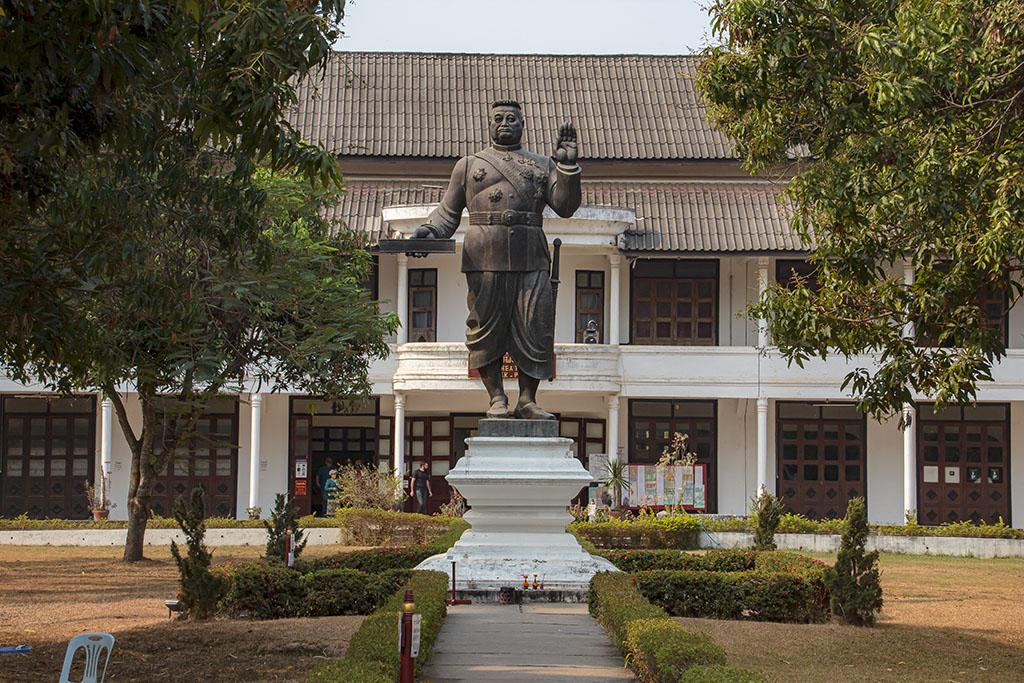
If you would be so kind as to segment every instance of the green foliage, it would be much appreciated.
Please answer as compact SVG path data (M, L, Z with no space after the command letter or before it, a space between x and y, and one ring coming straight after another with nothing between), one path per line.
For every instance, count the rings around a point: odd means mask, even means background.
M627 469L628 463L624 460L618 459L610 460L604 464L604 470L599 483L601 487L611 490L613 494L612 507L616 510L620 509L623 491L629 492L630 488Z
M723 42L704 51L697 82L715 125L735 142L737 151L751 171L786 173L796 232L814 251L815 281L771 288L750 313L769 322L772 342L788 360L801 365L807 358L873 353L871 364L847 374L845 385L862 400L862 407L877 416L895 414L921 394L942 404L973 402L978 382L992 379L991 366L1005 355L1005 332L990 323L980 297L985 295L1015 303L1022 291L1019 265L1024 258L1024 198L1018 176L1024 164L1024 117L1019 116L1019 95L1024 89L1024 5L1018 0L957 0L950 2L868 0L807 3L778 0L717 0L711 4L714 32ZM902 263L914 268L914 283L904 283Z
M412 572L406 569L390 570L374 574L350 569L324 569L306 574L302 578L305 594L304 601L305 615L314 617L353 614L368 614L375 610L382 600L393 593L412 576Z
M396 512L374 508L339 508L333 517L339 526L350 532L349 543L356 545L419 545L427 542L449 528L450 518L437 518L411 513Z
M424 546L415 546L411 547L387 547L338 553L295 564L295 569L304 573L332 569L351 569L363 572L374 573L397 569L411 569L427 558L436 553L433 548Z
M823 621L828 612L828 602L822 600L820 568L814 576L806 578L787 573L771 573L756 571L724 572L704 571L672 571L660 570L634 573L639 589L649 600L662 607L672 616L805 623Z
M267 540L265 554L266 559L274 559L287 563L287 533L292 530L293 558L297 560L308 542L304 537L304 531L298 526L298 512L294 506L289 505L287 495L278 493L275 497L275 504L269 520L264 520L263 525L267 533Z
M399 511L407 496L402 487L402 478L391 469L382 469L372 466L347 465L338 469L339 476L339 489L336 495L339 505L348 508L378 509L388 511Z
M400 588L374 613L365 619L350 641L344 659L340 662L330 662L316 668L309 677L309 683L392 683L398 679L399 663L397 617L400 612L406 589L413 590L417 613L422 614L420 654L416 661L416 673L419 674L432 653L432 646L440 630L447 606L449 577L441 572L414 572L408 583Z
M395 328L394 316L383 314L361 286L370 264L362 238L332 225L323 208L336 202L340 176L332 154L302 142L285 117L305 77L328 60L343 12L343 0L315 3L269 2L127 3L84 10L74 3L58 3L39 11L21 2L0 15L5 42L0 64L0 324L0 365L16 381L40 381L61 392L100 387L111 400L132 454L125 560L140 559L152 482L183 440L192 439L197 416L215 395L245 391L244 378L343 401L366 397L368 362L388 354L383 338ZM130 420L117 386L135 387L142 407L141 425ZM159 432L163 449L152 448Z
M690 666L703 664L725 664L725 651L706 635L686 631L660 608L653 605L639 592L632 577L625 574L601 573L592 577L588 598L590 612L604 628L618 648L626 655L627 661L642 682L676 682Z
M848 504L839 551L835 565L825 572L824 580L831 594L831 608L833 613L849 625L873 626L876 612L881 610L883 602L879 571L877 565L878 551L864 552L868 533L866 506L863 498L853 498Z
M567 529L587 539L599 548L677 548L684 549L696 547L697 534L700 530L700 524L695 517L688 516L669 516L661 518L651 517L629 520L613 520L606 522L572 522Z
M777 532L783 512L783 506L781 501L762 487L758 495L751 500L751 508L753 512L755 526L754 533L754 550L776 550L775 532Z
M305 587L302 574L277 563L258 560L249 562L231 563L215 566L214 571L223 581L226 587L220 605L221 610L232 616L245 616L256 619L275 619L301 616L305 610Z
M710 550L703 554L694 554L684 553L677 550L611 550L599 551L598 554L612 562L618 568L627 572L647 571L660 569L723 572L736 572L752 570L756 566L757 558L766 553L743 549Z
M171 551L180 574L180 584L179 597L184 612L189 618L204 619L213 614L220 598L223 587L221 580L210 571L212 554L205 545L205 506L203 489L197 487L191 492L190 501L187 505L183 494L175 500L173 515L186 537L187 553L183 557L178 546L172 539Z

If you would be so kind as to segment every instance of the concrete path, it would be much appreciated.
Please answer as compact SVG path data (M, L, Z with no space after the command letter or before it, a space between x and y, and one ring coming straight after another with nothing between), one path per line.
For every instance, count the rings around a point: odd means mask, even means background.
M585 604L547 603L519 605L477 604L450 606L432 655L419 681L437 683L539 682L544 683L590 683L636 681L631 671L624 667L623 659L601 628L590 616Z

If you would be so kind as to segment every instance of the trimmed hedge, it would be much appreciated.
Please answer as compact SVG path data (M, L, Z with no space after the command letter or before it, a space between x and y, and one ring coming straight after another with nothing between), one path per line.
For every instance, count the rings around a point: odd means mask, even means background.
M707 635L688 631L669 617L664 610L650 603L638 590L633 577L618 573L600 573L591 580L588 601L590 612L605 629L643 683L673 683L682 680L688 670L698 666L723 666L726 652ZM749 672L743 672L751 682L767 680Z
M220 611L239 616L247 616L257 619L270 619L302 616L305 609L305 590L302 574L277 563L257 560L245 562L216 565L210 571L222 579L225 589L220 602Z
M689 549L696 548L697 536L701 527L697 518L690 516L669 516L661 518L648 517L632 520L615 520L607 522L574 522L569 525L568 530L585 538L598 548L666 548Z
M305 595L304 603L306 616L326 616L360 614L368 614L374 611L384 599L388 597L408 580L412 574L411 570L402 569L386 571L376 575L351 569L325 569L304 575L302 579Z
M958 537L1024 539L1024 529L1011 527L1003 523L989 524L985 523L979 524L963 521L935 526L925 526L915 523L900 525L868 525L872 535ZM813 520L799 514L787 513L781 516L777 533L841 534L843 519L829 519ZM737 517L726 519L714 519L700 518L705 529L711 532L754 532L754 520L750 517Z
M711 551L702 555L666 550L632 550L604 551L600 553L623 571L633 573L640 589L647 598L675 616L802 622L821 622L829 615L829 601L823 578L826 563L797 554L775 551L760 551L731 549Z
M824 594L812 580L785 573L681 571L654 570L632 574L638 588L647 599L660 606L673 616L808 623L824 621L829 612L828 601L821 601Z
M294 564L296 570L302 573L331 569L347 569L373 573L396 569L411 569L428 557L436 553L428 546L406 548L400 547L387 547L338 553L311 560L297 560Z
M417 613L422 614L420 652L416 662L416 673L419 674L432 653L432 646L440 630L447 607L446 602L449 577L442 572L418 571L413 573L407 584L398 589L378 610L365 619L350 641L344 658L338 662L329 662L314 669L309 678L309 683L392 683L398 679L400 660L398 649L398 631L396 624L406 589L413 589Z

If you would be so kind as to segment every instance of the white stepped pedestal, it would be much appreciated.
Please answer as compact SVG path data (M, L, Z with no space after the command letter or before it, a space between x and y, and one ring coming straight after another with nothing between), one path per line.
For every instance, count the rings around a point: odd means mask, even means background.
M428 558L416 568L450 572L452 560L456 561L456 590L487 591L506 586L520 586L525 574L543 581L545 589L585 591L592 576L601 571L618 571L608 560L586 553L575 538L564 529L573 520L565 508L592 477L570 451L571 439L557 437L557 421L480 420L478 436L467 440L468 452L445 478L466 498L472 509L464 518L473 525L448 553Z

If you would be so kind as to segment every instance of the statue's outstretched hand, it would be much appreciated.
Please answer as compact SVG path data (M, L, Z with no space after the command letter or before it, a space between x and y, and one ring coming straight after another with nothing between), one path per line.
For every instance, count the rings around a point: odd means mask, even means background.
M569 122L565 122L560 127L558 133L558 138L553 156L556 162L570 166L576 165L578 157L577 132L573 124Z
M418 227L411 237L411 239L436 239L436 234L432 231L430 227L424 225L419 227ZM427 252L409 252L408 255L417 258L422 258L427 256Z

